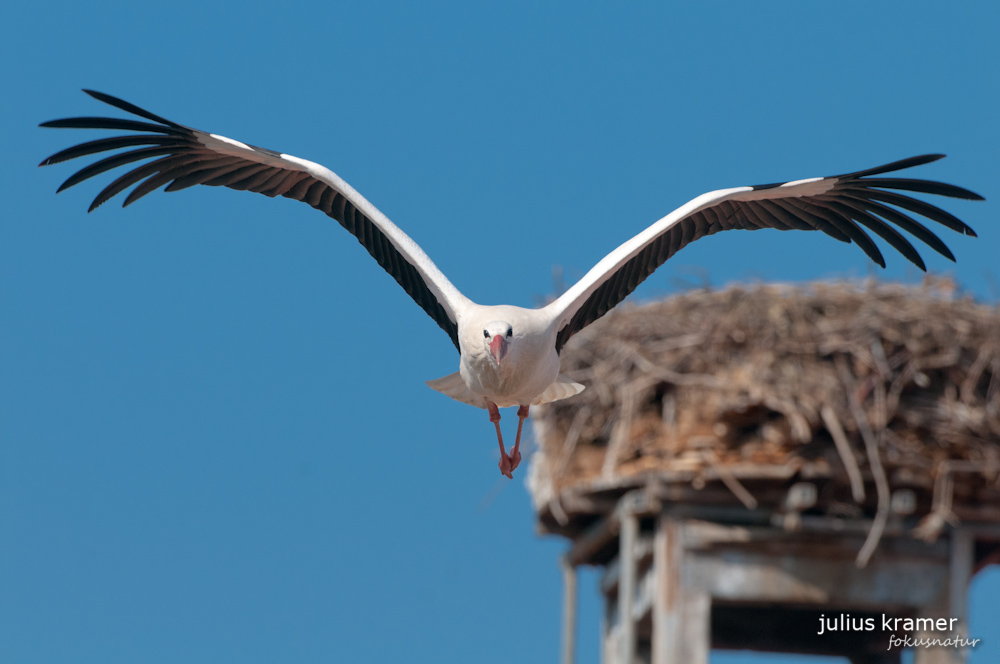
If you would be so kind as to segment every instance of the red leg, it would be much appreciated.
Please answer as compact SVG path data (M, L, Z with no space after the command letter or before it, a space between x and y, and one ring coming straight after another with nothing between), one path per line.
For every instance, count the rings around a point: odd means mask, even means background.
M500 415L497 407L495 403L487 401L488 410L491 422L495 424L498 440L500 452L500 460L498 465L502 474L512 479L512 472L511 459L507 454L504 447L500 426Z
M519 446L522 428L524 421L528 416L529 409L529 405L521 405L517 413L519 420L515 444L510 454L511 466L511 472L518 466L521 459L521 455L519 451Z

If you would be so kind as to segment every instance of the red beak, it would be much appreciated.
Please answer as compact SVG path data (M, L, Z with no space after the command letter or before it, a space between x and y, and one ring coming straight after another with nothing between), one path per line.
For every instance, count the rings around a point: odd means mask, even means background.
M506 355L508 347L508 343L506 339L500 335L495 335L489 345L491 354L492 354L498 365Z

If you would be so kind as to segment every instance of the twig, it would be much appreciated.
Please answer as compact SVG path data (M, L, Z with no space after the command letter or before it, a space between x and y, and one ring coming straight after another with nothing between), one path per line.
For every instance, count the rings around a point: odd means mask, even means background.
M915 361L909 360L906 363L902 371L897 374L890 386L887 397L887 412L894 414L897 412L901 396L903 391L916 374L918 370Z
M937 473L932 500L932 509L928 514L913 531L913 535L929 542L936 540L946 524L957 525L960 521L958 517L952 510L954 494L954 473L965 472L988 475L998 472L995 460L985 464L980 461L958 460L943 460L937 466Z
M618 393L619 413L611 435L602 468L602 476L606 478L613 477L621 455L630 439L630 432L635 413L639 393L647 389L658 381L655 377L643 376L619 388Z
M989 386L988 385L986 396L986 403L988 408L992 403L1000 391L1000 358L996 358L991 364L991 372L992 374Z
M559 465L555 475L560 477L564 474L578 442L585 422L590 413L590 409L587 405L577 411L572 421L567 433L560 456Z
M564 526L569 523L569 517L562 505L560 493L556 492L549 503L550 512L556 520L559 525Z
M961 400L965 403L971 403L975 394L975 389L987 364L991 358L993 349L986 345L980 352L977 358L970 369L966 378L963 382L960 390Z
M870 345L871 356L876 369L883 380L887 379L891 372L890 366L885 354L884 348L880 339L876 336Z
M748 509L755 509L758 505L758 501L739 481L726 467L721 464L713 451L709 449L703 451L703 457L725 485L744 505Z
M855 457L845 433L833 408L828 405L823 405L820 414L822 419L833 440L850 480L853 498L856 503L862 503L865 498L865 491L863 478Z
M946 524L957 525L958 520L952 511L954 481L946 461L939 466L939 470L936 480L933 494L931 511L913 531L913 535L922 539L927 542L933 542L938 538Z
M640 351L638 347L630 344L630 357L637 368L649 375L676 385L695 385L716 388L725 388L725 382L716 377L708 374L685 374L666 369L652 362Z
M857 398L855 386L842 356L837 356L836 364L846 391L851 410L865 445L869 462L876 485L877 493L877 505L876 514L865 542L856 559L856 565L860 568L865 567L876 549L887 522L890 511L890 500L891 496L887 477L879 456L879 443L872 431L865 414ZM876 385L876 399L884 413L885 403L885 391L883 383L879 382Z

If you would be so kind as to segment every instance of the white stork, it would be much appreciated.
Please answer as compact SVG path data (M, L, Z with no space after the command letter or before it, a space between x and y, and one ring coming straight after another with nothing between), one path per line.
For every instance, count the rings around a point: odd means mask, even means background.
M875 262L885 267L881 253L862 226L875 233L924 271L923 259L893 224L954 262L948 246L913 216L926 218L965 235L976 235L968 225L939 208L891 189L982 201L982 197L964 188L932 181L875 176L935 161L944 155L919 156L848 174L717 190L698 196L616 248L559 298L540 309L475 304L456 289L415 242L341 178L320 164L180 125L106 94L85 90L91 97L147 120L95 117L78 117L41 123L43 127L123 130L135 133L91 141L66 149L40 162L42 166L112 150L124 150L81 169L60 185L60 191L113 168L152 158L120 176L98 194L88 212L138 182L123 202L124 207L161 186L171 192L202 183L300 200L327 214L347 229L419 305L445 331L460 353L459 371L427 384L455 400L488 410L499 440L501 473L510 478L520 461L519 445L522 427L530 406L571 397L585 388L561 375L559 352L573 335L611 310L665 261L690 242L719 231L737 229L819 230L842 242L855 242ZM517 436L508 456L501 436L499 407L519 406Z

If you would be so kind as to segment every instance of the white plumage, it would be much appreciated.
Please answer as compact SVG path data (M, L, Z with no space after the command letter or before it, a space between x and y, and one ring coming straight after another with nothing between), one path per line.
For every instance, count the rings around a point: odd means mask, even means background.
M466 298L440 271L418 245L334 172L313 162L179 125L110 95L86 90L90 96L149 121L98 117L71 118L42 123L47 127L127 130L137 133L95 140L59 152L40 163L46 165L100 152L123 150L82 169L64 182L59 191L116 167L151 159L120 176L97 195L90 210L135 184L123 204L127 205L163 185L170 192L198 184L230 187L307 202L342 224L447 334L460 352L459 371L427 384L455 400L489 410L499 440L501 472L509 477L520 460L519 444L522 426L530 406L573 396L585 388L559 374L559 352L571 336L618 304L663 262L691 241L726 229L819 230L840 241L857 243L874 261L884 267L883 255L862 227L878 235L923 270L921 256L895 227L901 228L946 257L955 260L947 246L913 216L925 217L966 235L976 235L966 224L938 207L896 192L905 190L981 201L978 195L960 187L932 181L874 176L934 161L944 155L925 155L850 174L707 192L678 208L611 252L559 298L541 309L480 305ZM517 438L509 456L503 445L498 407L519 406Z

